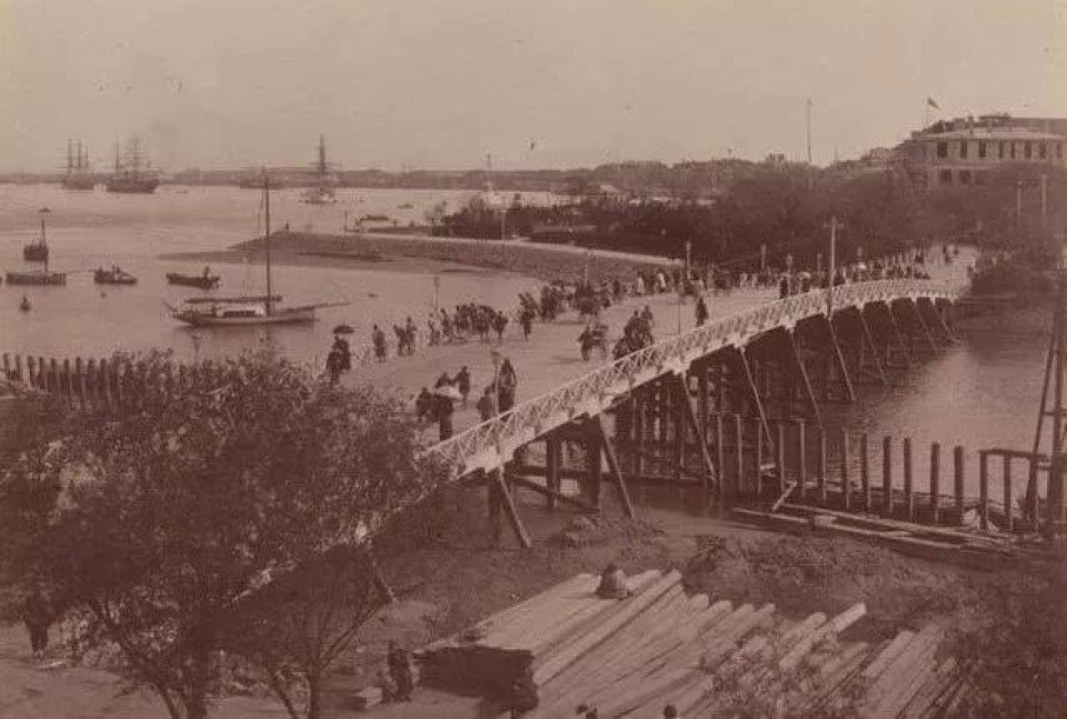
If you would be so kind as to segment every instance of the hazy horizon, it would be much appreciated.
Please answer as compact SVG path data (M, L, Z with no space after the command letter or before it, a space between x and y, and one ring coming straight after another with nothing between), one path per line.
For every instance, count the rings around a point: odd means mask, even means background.
M805 159L805 103L811 96L813 157L817 165L897 143L923 123L927 96L941 105L929 119L1004 111L1022 115L1067 116L1067 93L1060 89L1067 67L1067 3L1059 1L815 0L805 3L774 0L752 3L616 0L509 2L498 0L457 0L435 7L404 0L319 0L313 5L265 0L71 0L43 3L26 0L0 0L0 60L8 70L0 79L0 171L48 172L63 167L68 136L88 144L95 171L109 169L115 141L139 134L156 164L166 169L230 169L262 164L296 166L311 163L320 132L326 136L330 160L349 170L460 170L484 167L489 152L497 169L562 169L633 160L681 161L731 157L758 160L770 153Z

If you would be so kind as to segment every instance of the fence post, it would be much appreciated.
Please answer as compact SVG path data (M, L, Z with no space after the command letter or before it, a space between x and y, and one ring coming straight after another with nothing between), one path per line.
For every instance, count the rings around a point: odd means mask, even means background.
M1003 492L1006 521L1006 529L1009 533L1014 531L1012 473L1012 461L1010 455L1004 455L1002 459L1003 463Z
M892 479L891 448L891 439L888 435L883 437L883 495L882 508L884 516L891 517L893 512Z
M953 449L954 471L954 500L956 509L958 513L958 523L962 526L964 518L964 459L963 448L958 445Z
M936 442L931 444L929 484L930 502L930 507L933 523L938 524L940 520L940 503L939 499L940 489L940 444Z
M979 474L980 472L979 503L980 524L981 530L988 530L988 524L989 495L988 490L988 453L984 450L979 451Z
M915 517L915 509L913 479L912 468L912 445L910 437L905 437L903 441L903 459L905 516L910 521L914 521Z

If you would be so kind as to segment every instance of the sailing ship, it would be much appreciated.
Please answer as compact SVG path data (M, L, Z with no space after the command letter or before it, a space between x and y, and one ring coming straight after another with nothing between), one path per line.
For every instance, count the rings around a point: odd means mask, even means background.
M16 272L9 271L4 274L8 285L28 285L53 286L66 284L66 273L50 271L48 265L49 254L47 250L45 220L45 215L49 212L48 208L40 209L41 224L41 234L37 246L44 246L43 258L44 266L43 270L35 270ZM24 257L26 253L26 249L35 245L27 245L24 249Z
M337 183L336 177L331 172L326 159L326 150L324 136L320 134L320 142L318 146L318 159L312 168L316 178L316 184L304 193L304 203L318 205L332 204L336 202L334 187Z
M39 237L34 241L23 246L23 257L25 261L32 262L47 262L49 258L49 250L46 239L45 222L44 216L49 211L47 207L40 210L41 224L41 229Z
M281 297L272 293L270 209L270 183L268 175L264 169L264 204L265 232L264 237L266 293L261 296L229 297L224 298L202 297L187 301L185 307L180 309L167 305L175 319L195 327L253 326L257 325L305 323L315 321L315 310L324 307L344 305L348 303L323 303L290 307L278 307Z
M138 138L134 137L129 144L125 157L121 156L119 145L115 146L115 165L114 174L106 180L106 187L109 192L149 194L153 193L160 183L156 172L152 170L141 151Z
M77 140L76 147L68 138L67 149L67 155L66 172L61 182L62 188L70 190L93 190L97 181L89 169L88 149L83 147L80 139Z

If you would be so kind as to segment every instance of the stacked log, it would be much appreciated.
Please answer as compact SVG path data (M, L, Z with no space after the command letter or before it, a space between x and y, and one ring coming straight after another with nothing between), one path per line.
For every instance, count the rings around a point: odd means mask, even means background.
M936 657L943 631L935 626L903 631L881 646L846 639L847 630L867 614L861 602L830 618L818 611L797 622L777 616L774 606L735 605L703 595L686 596L678 572L649 571L628 579L629 596L622 600L597 598L595 591L599 577L581 574L418 653L423 680L465 694L480 694L505 704L512 688L521 677L533 678L540 705L526 716L532 719L574 715L578 706L596 707L598 717L660 717L666 704L673 704L683 716L713 716L737 710L737 702L755 698L773 713L815 715L852 709L867 717L927 717L944 711L961 697L968 686L954 659Z

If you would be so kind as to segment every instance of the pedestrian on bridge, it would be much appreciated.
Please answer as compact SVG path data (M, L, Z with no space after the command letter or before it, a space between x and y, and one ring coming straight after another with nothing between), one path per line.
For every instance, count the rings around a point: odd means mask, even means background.
M696 323L698 327L703 326L707 321L709 317L709 312L703 296L698 296L697 302L695 307Z
M500 401L499 411L502 413L508 411L514 406L517 387L517 375L509 358L505 358L500 368L498 380Z
M468 401L468 397L471 390L471 378L468 368L465 364L453 379L462 398L462 406L466 409Z

